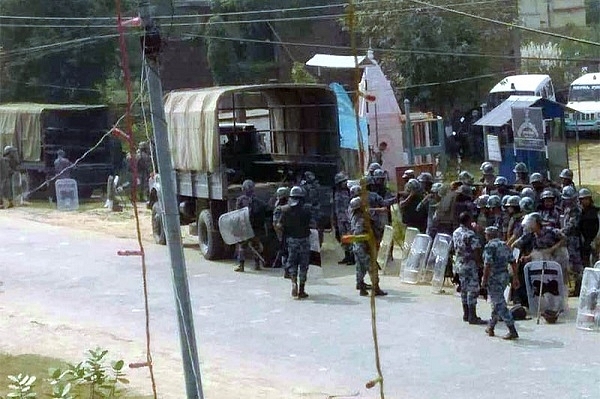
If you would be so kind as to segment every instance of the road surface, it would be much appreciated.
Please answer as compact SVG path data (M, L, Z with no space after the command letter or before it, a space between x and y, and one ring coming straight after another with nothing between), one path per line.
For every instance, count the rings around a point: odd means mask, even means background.
M209 399L274 398L380 397L376 389L366 390L365 383L376 376L368 299L360 297L354 286L353 269L329 259L323 269L311 267L307 288L310 298L301 302L289 298L289 283L275 270L233 273L233 262L208 262L200 257L196 247L185 248L205 397ZM377 300L378 329L386 398L418 399L523 397L600 398L600 347L597 334L574 329L574 310L557 325L536 324L534 320L516 322L521 339L511 342L485 336L483 327L464 324L459 300L454 294L434 295L427 286L401 285L397 277L384 275L382 285L391 295ZM113 359L122 358L128 363L144 360L144 325L140 258L116 256L117 250L136 249L136 241L73 228L55 226L18 218L6 211L0 214L0 280L4 282L0 296L0 352L35 353L77 361L84 358L86 350L98 346L108 349ZM171 276L167 248L146 243L150 298L152 347L158 382L159 397L180 399L185 397ZM151 391L146 369L127 370L134 388L143 394ZM489 316L489 306L481 302L479 314ZM502 322L497 327L498 334L505 334ZM570 306L575 309L577 302L573 298Z

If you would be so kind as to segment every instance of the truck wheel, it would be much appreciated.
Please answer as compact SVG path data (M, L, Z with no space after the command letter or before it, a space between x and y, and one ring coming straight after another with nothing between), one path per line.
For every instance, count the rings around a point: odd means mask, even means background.
M159 202L157 200L152 206L151 214L152 224L152 231L155 243L162 245L166 245L166 237L164 229L162 214L163 213Z
M198 236L200 251L206 260L214 260L221 256L221 238L219 232L215 228L210 211L205 209L199 215L197 224L198 228Z

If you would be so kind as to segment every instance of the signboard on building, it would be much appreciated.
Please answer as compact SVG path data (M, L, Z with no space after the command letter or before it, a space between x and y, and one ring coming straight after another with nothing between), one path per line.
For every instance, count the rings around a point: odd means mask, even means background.
M545 151L544 129L544 125L542 112L542 108L538 107L512 107L511 110L515 150Z
M486 135L488 155L486 159L497 162L502 162L502 157L500 145L498 135L488 134Z

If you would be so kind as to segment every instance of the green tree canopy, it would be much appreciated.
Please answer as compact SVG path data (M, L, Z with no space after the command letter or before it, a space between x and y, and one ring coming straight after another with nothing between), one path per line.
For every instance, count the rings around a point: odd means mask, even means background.
M113 76L120 67L117 38L115 4L114 0L63 0L59 1L37 0L1 0L0 5L0 15L16 17L37 17L32 19L4 18L0 27L0 34L2 49L0 55L0 67L2 83L0 101L79 102L101 102L100 95L96 87L109 76ZM133 0L124 0L122 6L125 13L135 5ZM87 19L70 20L74 17ZM112 17L112 19L101 19L101 17Z

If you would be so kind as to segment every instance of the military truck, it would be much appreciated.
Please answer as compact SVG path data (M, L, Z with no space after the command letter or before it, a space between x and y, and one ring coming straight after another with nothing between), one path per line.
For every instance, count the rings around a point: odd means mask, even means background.
M101 105L74 105L23 103L0 104L0 148L11 145L17 148L22 173L31 191L41 186L40 190L32 192L30 196L47 198L53 192L51 184L42 184L54 176L54 164L58 150L64 150L68 159L73 162L91 150L71 171L71 175L78 183L79 196L83 198L90 197L94 189L105 187L108 176L114 173L123 159L120 144L110 135L101 140L111 128L108 107Z
M206 259L215 259L230 256L233 249L223 243L217 222L221 215L234 209L236 199L241 193L241 183L246 179L251 179L256 183L255 192L258 197L271 205L277 187L299 184L304 172L313 171L320 183L319 196L322 216L318 222L320 229L328 228L330 223L333 179L340 165L337 103L334 92L324 85L269 84L261 85L218 87L170 92L165 97L165 112L179 204L181 225L189 225L191 234L198 236L200 250ZM150 181L149 205L152 210L152 227L155 241L160 244L166 244L162 219L163 211L160 199L160 175ZM267 216L266 237L262 237L267 261L272 253L275 236L270 228L271 222Z

